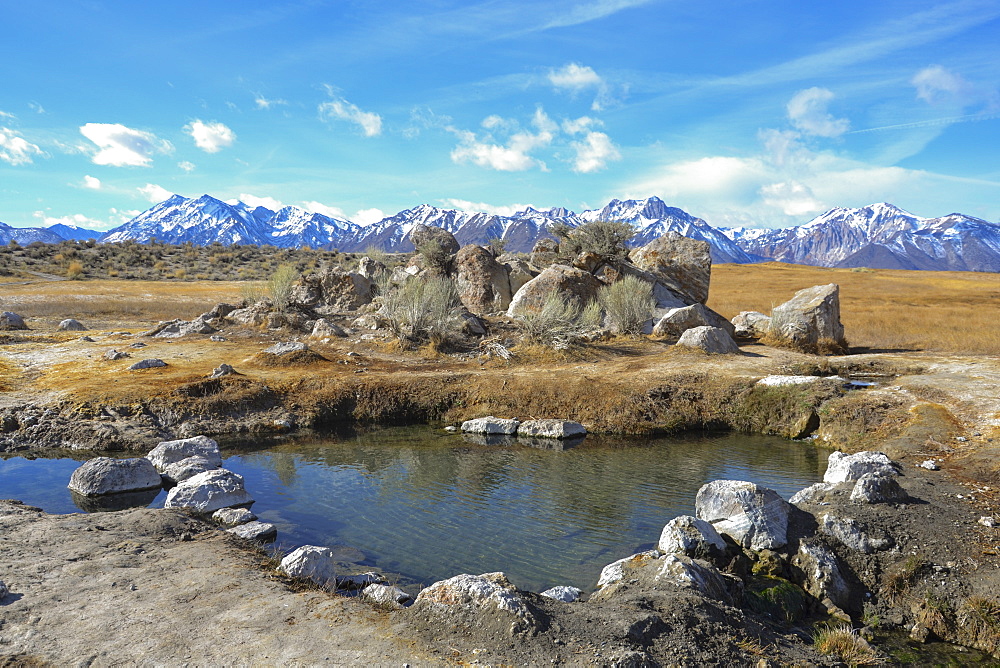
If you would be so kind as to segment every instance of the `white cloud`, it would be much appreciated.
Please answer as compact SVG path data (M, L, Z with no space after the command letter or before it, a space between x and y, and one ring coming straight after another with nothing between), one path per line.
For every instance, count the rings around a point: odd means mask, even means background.
M258 109L262 109L266 110L271 108L272 106L287 105L287 101L283 99L269 99L258 93L255 96L254 101Z
M41 221L43 226L48 227L59 224L75 227L82 227L90 229L99 229L108 225L105 222L90 218L82 214L74 214L58 217L49 216L43 211L34 211L33 216Z
M17 132L8 128L0 128L0 159L9 164L15 166L23 164L29 164L33 162L33 156L43 156L44 152L36 145L27 141Z
M466 211L477 211L500 216L510 216L518 212L523 211L532 206L527 204L492 205L482 202L475 202L459 199L450 198L441 200L445 206Z
M382 118L376 113L363 111L358 107L340 96L335 98L318 106L318 111L321 118L327 120L343 120L359 125L365 137L373 137L381 134L382 126ZM333 96L333 89L328 86L326 91Z
M182 161L178 163L178 167L187 173L194 171L196 167L192 162L188 161Z
M80 127L80 133L99 148L92 158L92 162L99 165L120 166L149 166L155 154L173 152L173 146L168 141L159 139L152 133L129 128L120 124L88 123Z
M38 114L44 114L45 110L41 104L32 101L27 104L29 108L34 111Z
M577 119L568 119L563 121L562 126L563 131L571 135L579 134L588 131L591 127L603 125L600 120L584 116Z
M224 148L231 146L236 140L236 134L228 127L220 122L212 122L206 123L200 120L195 120L185 126L184 130L193 138L197 147L208 153L215 153Z
M970 91L971 86L960 76L939 65L932 65L921 70L911 79L911 83L916 89L918 98L930 104L935 104L963 97Z
M848 131L850 122L846 119L836 119L827 111L827 106L835 97L834 93L827 89L814 87L800 91L794 95L787 105L788 117L794 127L807 134L825 137L837 137Z
M238 199L227 200L227 203L234 204L240 201L252 208L262 206L275 212L284 207L283 203L271 197L258 197L251 194L244 193L239 195Z
M547 77L554 87L568 89L574 91L580 91L592 87L598 87L603 85L605 81L590 67L574 63L570 63L557 70L551 70Z
M470 162L479 166L501 171L523 171L536 167L546 171L545 163L531 156L530 152L551 144L559 126L539 108L532 117L532 124L538 132L523 131L513 132L504 143L494 137L492 132L481 138L472 132L451 128L447 128L460 139L460 144L451 151L451 160L456 163ZM502 127L495 121L490 121L489 126L493 128ZM506 131L511 124L504 123L502 126Z
M779 209L787 216L802 216L808 214L818 214L827 208L815 198L810 188L796 181L783 182L769 184L761 187L760 192L765 205Z
M299 206L306 211L319 214L330 217L342 219L347 218L343 210L338 207L326 205L317 201L304 201Z
M1 110L0 111L0 118L12 120L16 120L17 118L15 114Z
M619 160L621 156L619 151L611 141L607 134L600 132L588 132L583 141L575 141L570 144L577 153L573 162L573 171L580 173L592 173L604 169L609 161Z
M139 193L143 195L147 200L154 204L162 202L171 197L173 193L166 189L156 184L147 183L146 185L137 189Z
M101 181L97 178L86 174L83 178L83 186L88 189L96 190L100 190L102 186Z
M386 214L381 210L377 208L361 209L349 218L351 221L359 225L364 226L370 225L378 222L387 217Z

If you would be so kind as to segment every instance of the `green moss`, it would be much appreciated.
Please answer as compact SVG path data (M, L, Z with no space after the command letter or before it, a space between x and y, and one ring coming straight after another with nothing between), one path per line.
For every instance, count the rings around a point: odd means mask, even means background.
M789 622L795 622L804 618L808 610L808 596L801 588L790 582L781 578L764 576L753 576L748 583L744 592L744 603L751 610L759 614L765 615L774 619Z

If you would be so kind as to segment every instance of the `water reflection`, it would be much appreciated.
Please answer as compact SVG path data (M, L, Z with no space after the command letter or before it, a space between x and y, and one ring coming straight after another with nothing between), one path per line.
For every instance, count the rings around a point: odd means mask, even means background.
M160 488L145 490L111 494L99 496L86 496L70 491L72 501L77 508L87 513L117 511L132 508L149 506L160 493Z

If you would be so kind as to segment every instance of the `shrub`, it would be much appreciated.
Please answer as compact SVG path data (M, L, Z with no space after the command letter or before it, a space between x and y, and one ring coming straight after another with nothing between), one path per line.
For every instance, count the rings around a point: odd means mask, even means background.
M565 299L556 292L551 292L539 311L527 313L520 318L519 325L522 334L527 341L557 348L565 348L575 343L587 332L600 327L602 319L600 306L596 301L592 301L582 308L576 299Z
M622 221L586 221L575 228L563 223L556 223L549 230L560 242L560 255L567 258L574 258L585 252L592 252L605 260L626 258L628 254L627 242L635 235L635 229L630 223Z
M450 279L442 277L412 278L397 287L382 286L382 313L390 323L390 327L400 341L428 341L436 347L441 345L461 327L461 304L456 287Z
M287 306L294 285L300 276L298 270L293 266L289 264L281 264L273 273L268 281L268 292L273 303L276 307L281 308Z
M598 301L603 308L615 331L621 334L633 336L642 334L643 327L651 318L656 303L652 295L652 284L632 276L627 276L622 280L601 288L598 294Z
M495 257L498 257L503 254L508 242L500 237L490 237L487 241L486 249Z
M433 272L442 275L447 275L451 262L451 255L440 240L433 238L424 242L415 250L423 257L426 267Z
M850 666L880 665L881 661L871 646L848 626L845 624L818 630L814 636L814 644L817 651L824 654L833 656Z
M77 261L69 262L66 273L67 277L71 280L81 280L84 276L84 269L83 264Z

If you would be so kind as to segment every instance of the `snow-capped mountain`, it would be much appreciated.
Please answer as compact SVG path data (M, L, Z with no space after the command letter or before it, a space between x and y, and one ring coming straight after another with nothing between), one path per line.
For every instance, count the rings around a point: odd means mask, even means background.
M85 241L91 239L97 240L105 233L103 232L94 230L73 225L58 223L49 226L45 229L49 230L63 239L70 240Z
M952 214L938 218L920 218L888 203L880 203L856 209L835 208L800 226L780 229L756 229L734 228L721 230L743 249L758 256L784 262L833 267L858 267L945 270L1000 271L1000 225L960 214Z
M7 244L12 240L23 246L34 242L53 243L58 243L64 240L61 236L45 228L32 227L28 228L16 228L0 222L0 244Z
M189 242L200 245L218 242L226 245L237 244L273 245L282 247L323 246L329 243L332 236L354 232L357 226L350 222L300 210L294 207L285 207L276 213L264 207L251 207L241 202L231 205L207 195L189 199L176 194L122 225L108 232L100 240L104 242L119 242L129 239L141 242L148 242L153 239L174 244Z

